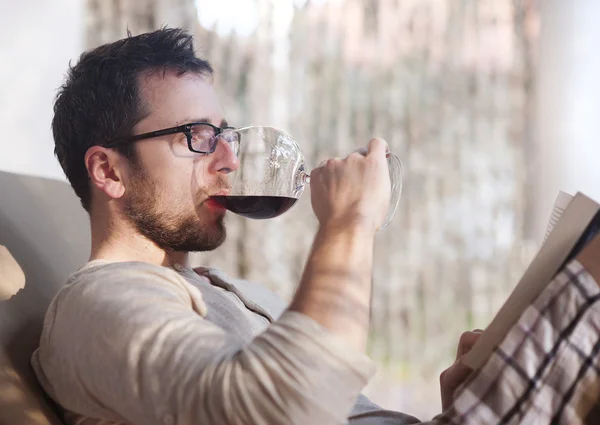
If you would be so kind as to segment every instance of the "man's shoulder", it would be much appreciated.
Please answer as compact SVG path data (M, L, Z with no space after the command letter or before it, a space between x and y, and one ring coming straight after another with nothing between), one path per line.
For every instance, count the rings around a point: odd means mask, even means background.
M112 300L116 298L125 298L133 296L140 292L149 291L158 291L162 290L175 293L187 301L189 289L185 280L177 272L170 268L143 262L111 262L94 260L86 264L68 277L66 284L59 292L56 298L65 298L76 297L81 302L88 298L95 304L108 297Z
M184 279L172 269L145 263L112 263L95 261L85 265L69 277L67 282L52 301L46 314L38 348L32 356L31 363L38 379L45 390L61 403L83 397L89 390L81 381L82 372L97 386L109 377L118 380L131 365L128 355L140 352L146 341L164 336L162 330L168 328L189 329L191 322L196 329L202 310L195 307L202 299L192 297ZM96 369L89 365L110 364L111 371L102 368Z
M44 320L44 334L49 338L52 333L56 344L60 345L69 340L73 332L82 334L98 332L107 329L122 326L124 320L133 326L133 317L137 317L138 323L162 317L166 312L196 310L201 314L204 310L196 306L203 303L201 297L190 291L188 284L178 273L171 269L142 262L115 263L93 261L88 263L71 275L50 304ZM147 316L147 311L154 311L154 315ZM182 310L172 308L178 304Z

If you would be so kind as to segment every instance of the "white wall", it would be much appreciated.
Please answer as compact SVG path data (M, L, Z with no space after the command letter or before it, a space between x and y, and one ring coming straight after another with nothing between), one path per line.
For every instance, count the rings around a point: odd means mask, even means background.
M600 201L600 54L598 48L600 44L600 3L596 0L545 0L540 2L542 23L536 106L536 139L539 156L537 164L539 186L537 215L539 219L538 240L543 233L545 224L558 189L572 193L580 191Z
M50 129L53 99L67 69L69 60L75 60L84 47L84 0L0 0L0 170L54 178L65 179L62 171L53 154L53 142Z

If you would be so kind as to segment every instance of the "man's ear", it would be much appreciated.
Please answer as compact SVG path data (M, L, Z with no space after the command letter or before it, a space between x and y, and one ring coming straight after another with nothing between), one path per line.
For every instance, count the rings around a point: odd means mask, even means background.
M125 187L123 179L126 173L127 161L118 153L114 150L100 146L93 146L87 150L84 160L92 185L112 199L121 198L125 192Z

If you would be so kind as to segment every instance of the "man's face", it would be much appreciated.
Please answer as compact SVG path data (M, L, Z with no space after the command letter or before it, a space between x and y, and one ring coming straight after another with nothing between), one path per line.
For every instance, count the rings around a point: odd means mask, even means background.
M188 151L186 136L182 133L137 142L137 161L131 165L124 197L124 213L140 233L164 249L176 251L204 251L216 249L224 240L226 232L223 221L225 210L215 202L208 200L210 196L227 193L230 186L228 174L240 166L237 157L224 140L220 139L214 153L206 155ZM210 82L204 77L194 74L177 75L169 72L165 74L158 72L141 80L141 100L146 104L149 114L134 128L134 135L177 126L185 123L205 121L220 127L225 125L217 96Z

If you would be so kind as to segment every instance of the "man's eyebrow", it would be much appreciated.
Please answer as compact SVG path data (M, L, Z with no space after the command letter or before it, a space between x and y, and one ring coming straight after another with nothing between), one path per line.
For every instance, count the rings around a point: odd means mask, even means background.
M205 123L212 124L211 119L207 117L203 117L205 118L191 119L184 121L186 122L190 122ZM228 127L229 125L226 119L223 119L220 124L220 128Z
M203 117L205 118L189 118L183 121L185 123L207 123L211 124L211 119L207 117Z

